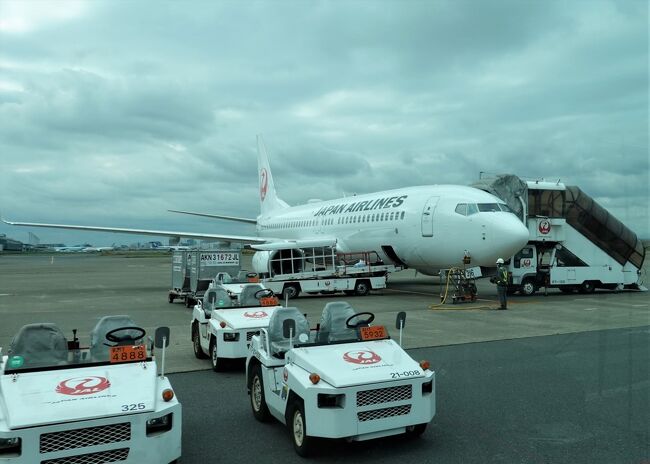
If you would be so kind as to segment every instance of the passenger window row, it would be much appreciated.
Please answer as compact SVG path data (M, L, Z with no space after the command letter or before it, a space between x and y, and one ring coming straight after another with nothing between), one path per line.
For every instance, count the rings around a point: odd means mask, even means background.
M345 217L331 218L324 219L321 225L325 226L334 225L375 222L380 222L400 220L404 220L405 216L405 211L395 211L391 212L355 215ZM283 222L260 226L266 230L288 229L319 226L318 220L307 220Z

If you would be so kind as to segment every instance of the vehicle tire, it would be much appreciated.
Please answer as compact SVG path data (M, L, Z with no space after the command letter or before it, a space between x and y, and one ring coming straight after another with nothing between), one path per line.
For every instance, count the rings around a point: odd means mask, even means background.
M193 346L194 354L197 359L207 359L208 357L203 351L200 345L200 337L198 325L196 322L192 326L192 342Z
M168 297L168 303L173 303L175 299L175 297L173 295L169 294Z
M367 296L370 291L370 283L366 280L360 280L356 282L354 291L357 296Z
M535 285L533 280L529 278L526 278L522 283L520 289L520 293L525 296L531 296L535 293L537 289Z
M217 344L216 340L214 337L211 341L209 350L212 367L215 372L219 372L223 370L226 359L218 357Z
M590 294L594 292L595 290L595 283L592 281L585 281L580 287L580 293L586 294Z
M426 429L428 424L426 423L422 423L424 424L418 424L406 427L405 435L410 438L414 438L418 437L422 435Z
M261 422L267 422L272 418L265 400L264 385L261 368L259 364L255 363L251 369L249 381L250 395L251 406L254 417Z
M283 289L282 295L284 300L288 299L292 299L297 297L298 296L300 292L298 286L294 284L286 284Z
M303 401L300 399L295 399L288 409L287 423L294 449L298 455L304 457L308 456L313 446L314 438L306 435L306 424Z
M192 306L192 299L190 297L186 297L185 301L185 305L187 308L191 308Z

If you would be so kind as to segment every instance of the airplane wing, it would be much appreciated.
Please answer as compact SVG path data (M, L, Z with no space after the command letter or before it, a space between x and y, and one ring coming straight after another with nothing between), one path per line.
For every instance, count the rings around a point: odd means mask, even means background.
M259 244L278 241L282 239L264 238L253 236L246 236L196 233L158 230L136 229L108 227L74 225L34 223L7 221L3 218L0 218L6 224L17 226L53 228L92 231L97 231L119 233L143 235L162 236L181 238L189 238L205 240L218 240L251 244Z
M219 215L204 213L194 212L175 210L167 210L170 212L191 215L206 217L211 218L227 220L241 222L245 223L256 224L257 220L255 219L236 217L231 216Z
M335 247L337 243L336 238L320 238L318 239L308 239L292 240L288 239L278 240L270 240L266 243L262 244L255 244L251 245L251 248L262 251L271 251L283 249L311 248L330 247Z

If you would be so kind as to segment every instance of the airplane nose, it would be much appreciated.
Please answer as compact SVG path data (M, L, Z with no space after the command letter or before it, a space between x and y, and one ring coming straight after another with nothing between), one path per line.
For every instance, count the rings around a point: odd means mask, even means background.
M510 214L492 224L494 240L494 249L497 258L507 259L523 248L529 240L529 233L527 227L516 217Z

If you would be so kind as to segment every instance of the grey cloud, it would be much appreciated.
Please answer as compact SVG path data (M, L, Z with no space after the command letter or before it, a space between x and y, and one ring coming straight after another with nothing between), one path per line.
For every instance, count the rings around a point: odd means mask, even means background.
M188 230L236 230L236 226L168 214L167 207L255 217L258 211L255 134L264 134L280 196L290 203L417 184L473 182L480 171L562 179L601 200L642 235L649 235L647 205L640 215L631 208L648 198L648 4L642 1L477 2L471 0L420 2L227 2L143 2L129 3L91 1L84 16L63 23L45 23L29 34L0 34L0 192L3 211L30 221L59 217L74 222L177 228ZM20 88L3 87L3 79ZM0 233L15 233L0 225Z

